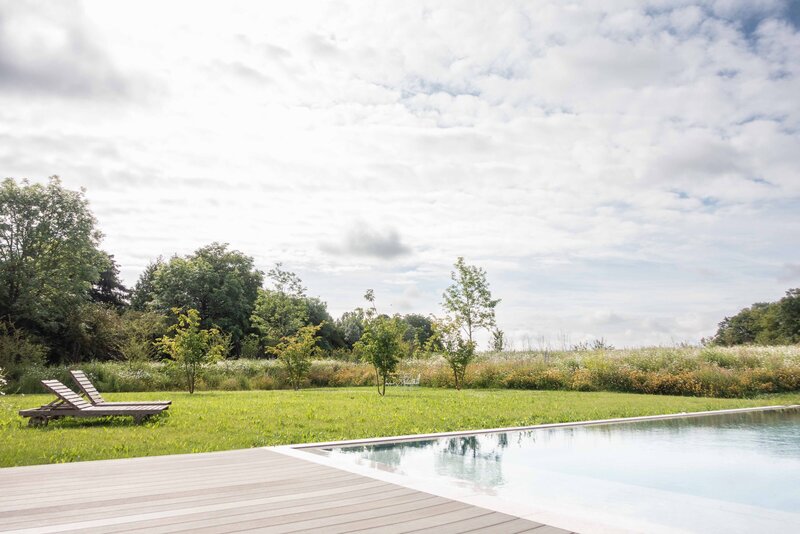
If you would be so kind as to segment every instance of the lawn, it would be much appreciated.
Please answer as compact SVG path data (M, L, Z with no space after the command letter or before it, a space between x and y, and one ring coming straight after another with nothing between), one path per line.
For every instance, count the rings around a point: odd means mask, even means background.
M386 397L380 398L373 388L325 388L327 389L216 392L107 394L108 400L173 399L168 415L143 425L134 425L129 418L97 420L59 420L41 428L28 428L25 420L16 414L19 409L38 406L52 399L46 395L11 395L0 398L0 467L10 466L211 451L273 445L510 426L782 404L800 404L800 393L765 396L754 399L725 399L563 391L467 390L421 388L389 388Z

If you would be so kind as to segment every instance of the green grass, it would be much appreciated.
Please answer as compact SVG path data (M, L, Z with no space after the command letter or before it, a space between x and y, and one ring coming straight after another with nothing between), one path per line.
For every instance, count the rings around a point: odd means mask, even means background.
M42 428L28 428L25 420L16 414L19 409L38 406L52 399L45 395L11 395L0 398L0 466L10 466L211 451L273 445L510 426L782 404L800 404L800 393L765 396L753 399L725 399L644 395L596 392L491 390L455 390L425 388L389 389L385 398L379 398L373 387L328 389L220 392L108 394L109 400L127 400L172 398L173 404L168 415L140 426L135 425L127 418L96 420L63 419Z

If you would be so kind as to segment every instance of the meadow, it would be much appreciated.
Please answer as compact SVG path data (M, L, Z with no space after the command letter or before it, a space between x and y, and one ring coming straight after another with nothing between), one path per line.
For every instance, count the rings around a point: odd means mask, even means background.
M191 395L181 392L116 393L107 395L109 400L170 399L174 402L167 415L137 426L128 418L88 420L62 419L40 428L29 428L16 411L52 401L49 395L7 395L0 398L0 467L225 450L273 445L510 426L772 405L800 404L800 393L760 396L750 399L730 399L594 392L475 389L458 391L450 389L419 387L407 388L391 387L382 399L372 387L289 390L227 391L202 391Z
M633 393L734 398L746 398L764 394L800 392L800 345L767 347L757 346L715 347L643 348L616 350L514 351L480 354L467 370L464 386L469 389L505 389L626 392ZM159 362L88 362L71 367L86 370L101 391L117 392L178 390L184 387L179 370ZM228 359L209 366L199 374L198 389L233 391L286 389L290 385L280 361L265 359ZM369 364L345 359L328 358L314 361L303 387L350 387L367 386L374 383L374 370ZM401 360L397 373L420 377L421 386L447 388L453 387L453 374L442 358L432 355L428 357L406 358ZM42 378L57 378L66 383L71 383L67 366L25 368L6 388L7 393L43 393L39 382Z

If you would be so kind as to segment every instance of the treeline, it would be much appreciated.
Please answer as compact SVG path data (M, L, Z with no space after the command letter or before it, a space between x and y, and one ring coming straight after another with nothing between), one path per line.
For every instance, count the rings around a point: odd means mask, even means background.
M256 268L253 258L222 243L213 243L187 255L153 260L130 290L119 279L119 267L113 255L100 248L102 236L83 192L65 189L56 176L44 185L5 179L0 188L0 367L12 381L18 379L23 369L49 364L75 364L86 361L122 360L132 362L169 358L164 340L179 331L174 328L182 313L196 310L199 324L191 327L220 333L226 358L274 358L287 339L296 341L306 327L313 327L314 354L353 360L366 355L378 359L368 342L389 325L397 357L414 356L432 348L443 349L445 341L456 341L454 351L470 346L470 359L474 350L473 331L482 328L492 329L496 346L502 348L502 334L494 324L494 306L500 301L491 299L483 270L457 262L457 282L444 294L458 331L455 336L434 336L434 319L418 314L387 316L378 313L373 290L366 290L365 305L332 319L323 300L308 295L301 279L278 263L266 273ZM372 337L365 336L372 324ZM393 368L390 361L386 373Z
M763 303L755 303L749 307L743 309L734 316L727 317L719 324L717 332L710 341L714 344L728 346L749 344L768 345L787 345L800 343L800 287L787 290L784 297L775 302Z

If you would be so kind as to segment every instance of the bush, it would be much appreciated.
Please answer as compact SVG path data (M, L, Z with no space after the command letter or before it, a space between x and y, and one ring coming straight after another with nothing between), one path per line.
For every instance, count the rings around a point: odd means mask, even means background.
M0 366L4 371L6 380L12 383L18 382L25 371L29 369L35 369L43 367L46 360L47 348L43 345L38 343L24 331L7 322L0 322Z

